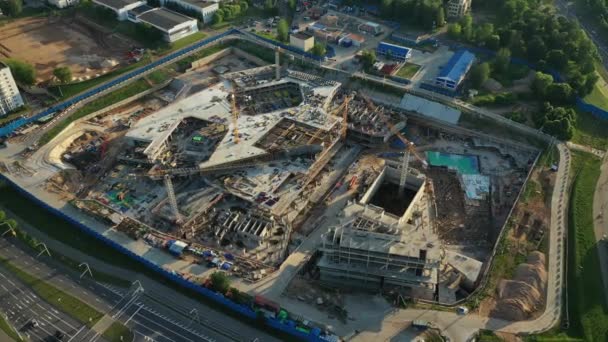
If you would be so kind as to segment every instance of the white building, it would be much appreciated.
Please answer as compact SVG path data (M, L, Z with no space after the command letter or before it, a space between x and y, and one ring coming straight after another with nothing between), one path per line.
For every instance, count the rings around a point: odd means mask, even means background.
M215 2L203 0L161 0L161 4L174 3L183 8L199 12L202 15L204 24L211 22L213 15L219 8L218 2Z
M137 22L146 23L163 32L163 39L168 42L173 42L192 34L198 32L198 20L164 8L156 8L145 12L137 17Z
M12 74L8 66L0 62L0 115L6 115L12 111L24 105L24 103L17 86L12 76Z
M313 48L314 46L315 41L314 36L311 35L303 32L296 32L298 33L291 34L290 37L290 45L295 47L303 51L307 51Z
M447 7L447 14L448 18L459 18L463 16L470 10L471 4L471 0L449 0L446 7Z
M48 0L49 4L61 9L64 8L75 5L76 5L80 2L77 0Z
M118 20L126 20L128 19L127 15L128 11L140 6L146 4L146 0L93 0L94 3L103 7L110 9L116 13Z

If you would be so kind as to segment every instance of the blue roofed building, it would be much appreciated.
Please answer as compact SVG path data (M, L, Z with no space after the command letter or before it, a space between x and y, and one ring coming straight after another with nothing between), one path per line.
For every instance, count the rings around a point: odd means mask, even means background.
M443 66L441 71L435 80L435 85L444 88L455 91L464 79L467 73L470 69L475 59L475 55L467 50L462 49L456 52L450 59L447 64Z
M380 42L376 50L377 55L382 55L388 58L394 59L399 61L404 62L411 56L411 49L401 46L384 42Z

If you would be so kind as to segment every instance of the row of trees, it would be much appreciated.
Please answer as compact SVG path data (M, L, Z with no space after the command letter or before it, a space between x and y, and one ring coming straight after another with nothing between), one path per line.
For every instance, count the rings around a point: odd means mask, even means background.
M416 26L429 30L444 26L446 22L444 6L442 0L381 0L380 5L380 13L383 18L390 19Z
M537 2L522 0L506 0L502 5L496 4L496 10L499 14L497 24L487 23L474 25L470 15L463 17L460 22L449 25L448 32L452 38L494 50L506 49L514 56L524 58L534 63L542 70L553 69L565 76L573 90L580 96L585 96L591 91L597 79L594 64L599 58L597 50L594 45L578 25L562 17L558 17L540 7Z
M22 13L23 7L23 0L3 0L1 1L0 2L0 9L4 15L15 17Z
M36 81L36 71L34 67L30 64L26 62L14 59L7 59L3 62L9 67L14 78L18 83L26 85L34 85Z
M226 20L232 20L245 14L249 8L249 3L245 0L241 1L236 1L229 4L222 2L219 9L215 12L213 16L213 20L212 20L214 24L218 24L223 22Z

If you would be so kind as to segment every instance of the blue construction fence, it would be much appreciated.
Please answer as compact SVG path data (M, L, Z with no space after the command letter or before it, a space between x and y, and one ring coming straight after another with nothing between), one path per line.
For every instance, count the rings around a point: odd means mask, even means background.
M84 233L95 238L100 242L132 258L141 263L150 270L186 288L191 290L236 313L250 319L257 319L258 313L252 308L248 306L236 303L220 294L210 290L203 286L194 283L164 269L115 242L99 233L95 230L76 220L57 209L50 206L5 176L0 174L0 180L5 182L14 189L50 213L66 221ZM310 342L327 342L319 329L312 328L309 333L298 330L295 321L287 319L281 320L269 317L265 317L265 321L266 325L283 333L289 334L298 340Z
M428 45L434 45L438 43L437 39L432 38L428 37L430 38L420 39L420 40L408 37L394 33L392 33L390 37L391 40L410 46L419 47L417 46Z

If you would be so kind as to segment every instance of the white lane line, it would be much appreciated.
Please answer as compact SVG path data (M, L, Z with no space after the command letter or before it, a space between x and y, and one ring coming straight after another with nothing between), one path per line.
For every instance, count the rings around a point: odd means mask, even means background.
M71 339L73 339L80 334L80 332L86 327L83 325L68 341L69 342L73 340Z
M179 333L168 328L163 326L156 322L144 316L140 315L139 314L138 319L141 318L142 318L147 321L148 321L154 325L158 326L165 329L169 330L176 335L185 339L186 340L194 342L194 341L180 334ZM147 326L142 324L137 321L134 321L140 325L144 326L150 330L154 331L159 334L165 337L163 334L158 331L153 330Z
M137 315L142 308L142 306L139 306L137 310L124 322L125 327L129 322L136 314Z

